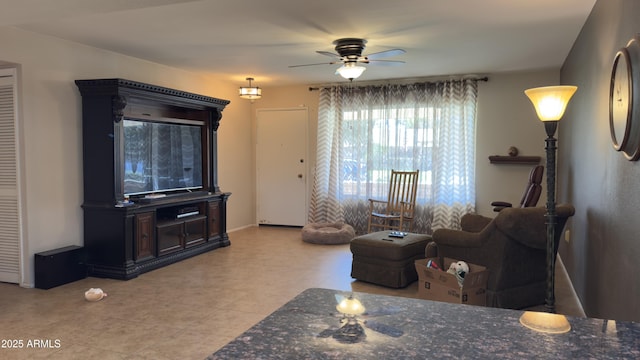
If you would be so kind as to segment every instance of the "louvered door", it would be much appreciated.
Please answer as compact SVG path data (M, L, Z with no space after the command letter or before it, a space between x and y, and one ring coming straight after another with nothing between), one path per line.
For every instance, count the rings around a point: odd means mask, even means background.
M0 69L0 282L20 283L21 235L21 226L19 194L18 169L18 130L16 118L16 82L14 69Z

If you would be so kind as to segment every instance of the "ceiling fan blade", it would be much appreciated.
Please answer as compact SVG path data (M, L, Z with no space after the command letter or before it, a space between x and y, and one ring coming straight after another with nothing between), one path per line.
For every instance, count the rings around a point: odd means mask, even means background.
M318 53L327 56L336 58L340 58L340 55L338 54L326 51L315 51Z
M379 60L382 58L395 56L404 54L406 51L402 49L393 49L372 53L366 56L360 55L365 48L366 40L357 38L344 38L334 41L336 53L328 51L316 51L316 53L332 58L333 61L326 63L321 63L290 65L289 68L323 65L341 64L346 65L364 64L387 65L397 65L404 64L404 61L394 60Z
M394 60L369 60L368 63L372 65L381 66L395 66L405 64L405 62L404 61Z
M291 65L287 66L290 68L301 67L309 66L324 65L330 65L339 63L341 62L326 62L322 63L305 64L297 65Z
M389 50L373 53L366 55L367 58L371 60L380 59L380 58L396 56L406 53L406 51L402 49L393 49Z

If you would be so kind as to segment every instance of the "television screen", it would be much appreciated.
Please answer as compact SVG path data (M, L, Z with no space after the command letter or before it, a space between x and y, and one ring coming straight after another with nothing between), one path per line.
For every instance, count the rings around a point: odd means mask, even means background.
M124 157L124 194L127 196L171 191L199 189L203 187L202 180L202 146L201 127L197 125L153 122L133 119L123 119Z

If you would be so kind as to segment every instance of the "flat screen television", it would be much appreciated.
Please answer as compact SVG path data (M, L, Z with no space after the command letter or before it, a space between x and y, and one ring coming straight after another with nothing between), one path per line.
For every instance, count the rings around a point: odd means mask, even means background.
M156 193L163 193L185 191L190 191L203 188L202 139L202 126L197 124L158 122L129 118L123 120L123 166L123 190L125 196L133 196Z

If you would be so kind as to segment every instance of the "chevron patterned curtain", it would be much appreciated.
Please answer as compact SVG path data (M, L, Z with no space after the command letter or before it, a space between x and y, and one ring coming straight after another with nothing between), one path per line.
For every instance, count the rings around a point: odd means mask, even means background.
M429 233L438 228L459 228L460 218L466 213L475 211L475 146L477 79L461 79L457 80L400 85L364 86L360 87L336 86L321 89L318 122L317 161L309 214L309 222L332 222L343 221L352 225L358 233L366 232L368 217L368 198L386 200L391 170L420 170L416 216L412 232Z

